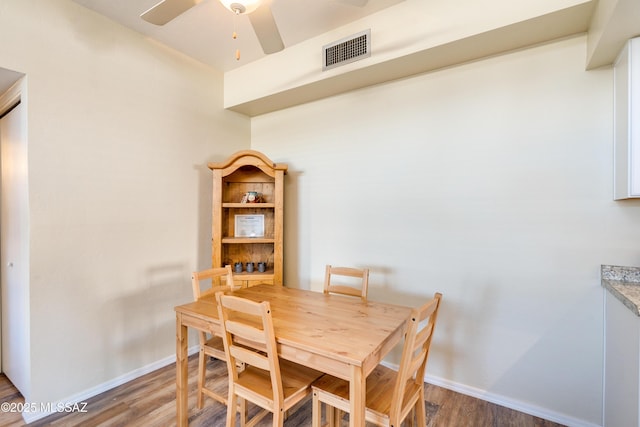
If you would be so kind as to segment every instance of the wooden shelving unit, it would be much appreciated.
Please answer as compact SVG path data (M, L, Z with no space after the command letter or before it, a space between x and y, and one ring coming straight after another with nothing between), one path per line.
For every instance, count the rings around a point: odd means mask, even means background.
M233 273L237 284L244 286L251 286L262 283L282 285L283 275L283 249L284 177L288 165L274 163L262 153L252 150L244 150L236 153L224 162L208 164L213 173L212 240L212 267L218 267L239 262L243 263L243 273ZM236 228L236 215L248 215L263 218L264 232L252 237L238 237L239 232ZM250 191L258 195L257 202L241 202ZM255 263L255 269L253 273L246 272L246 265L249 261ZM258 262L266 262L266 272L258 272L257 266Z

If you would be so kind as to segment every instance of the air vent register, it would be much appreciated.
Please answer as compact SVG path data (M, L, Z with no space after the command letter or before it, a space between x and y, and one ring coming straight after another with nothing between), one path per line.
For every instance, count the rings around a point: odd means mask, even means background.
M324 46L322 50L323 54L323 71L327 70L371 56L370 39L370 29L368 29Z

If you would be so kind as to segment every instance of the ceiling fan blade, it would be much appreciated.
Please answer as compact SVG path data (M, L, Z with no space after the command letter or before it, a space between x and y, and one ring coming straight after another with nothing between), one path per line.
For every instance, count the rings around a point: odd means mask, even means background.
M198 4L202 0L163 0L140 15L142 19L156 25L164 25L178 16L187 10Z
M335 0L337 1L346 4L359 7L363 7L367 4L368 0Z
M284 49L284 45L277 26L270 8L267 4L263 4L256 10L248 15L256 35L260 42L264 53L267 54L275 53Z

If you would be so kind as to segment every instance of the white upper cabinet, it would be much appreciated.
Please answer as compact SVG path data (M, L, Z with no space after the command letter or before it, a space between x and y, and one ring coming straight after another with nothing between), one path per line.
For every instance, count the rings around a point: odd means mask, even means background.
M614 65L614 200L640 198L640 36L629 40L619 55Z

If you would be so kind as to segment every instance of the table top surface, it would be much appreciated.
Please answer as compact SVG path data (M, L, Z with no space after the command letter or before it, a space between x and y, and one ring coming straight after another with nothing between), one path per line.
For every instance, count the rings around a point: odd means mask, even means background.
M323 355L343 362L360 366L373 354L380 350L388 338L398 330L405 327L412 308L373 301L363 301L359 298L339 295L329 295L319 292L269 285L259 285L233 291L234 295L257 301L270 301L277 343L290 346L312 353ZM192 316L215 325L219 324L217 308L214 297L204 299L175 307L177 313Z

